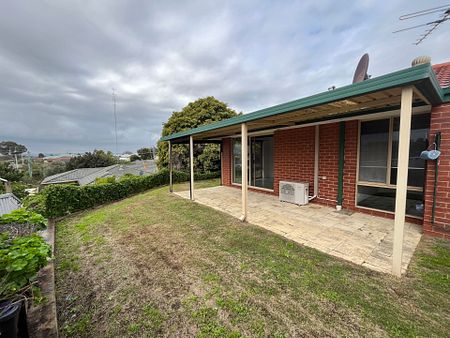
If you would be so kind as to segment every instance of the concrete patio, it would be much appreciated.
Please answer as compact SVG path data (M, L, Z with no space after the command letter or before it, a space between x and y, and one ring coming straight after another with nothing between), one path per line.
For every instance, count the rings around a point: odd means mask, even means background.
M351 213L344 211L338 212L333 208L311 203L305 206L298 206L291 204L278 202L278 197L249 191L248 223L249 222L283 236L293 241L380 272L391 273L392 267L393 233L394 220L358 213ZM241 190L232 187L219 186L210 188L195 190L195 201L238 218L241 214ZM405 227L402 273L406 270L416 247L421 237L421 226L406 222ZM189 191L175 192L180 197L189 198Z

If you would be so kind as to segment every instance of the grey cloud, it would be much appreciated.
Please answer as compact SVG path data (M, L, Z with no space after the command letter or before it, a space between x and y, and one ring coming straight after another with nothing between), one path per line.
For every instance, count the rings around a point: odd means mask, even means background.
M366 52L371 54L370 73L375 76L409 66L411 59L418 55L429 54L436 63L448 60L447 28L443 26L420 46L411 45L421 30L394 35L392 31L401 26L397 16L423 8L421 1L339 1L234 1L230 2L208 1L100 1L90 2L68 1L11 1L3 2L0 18L0 139L12 139L25 144L34 152L88 151L95 148L114 149L114 132L111 89L116 87L118 98L119 143L121 152L155 144L160 134L162 123L175 111L199 97L214 95L239 111L247 112L325 90L332 85L341 86L349 83L359 56ZM428 1L426 6L440 5L440 1Z

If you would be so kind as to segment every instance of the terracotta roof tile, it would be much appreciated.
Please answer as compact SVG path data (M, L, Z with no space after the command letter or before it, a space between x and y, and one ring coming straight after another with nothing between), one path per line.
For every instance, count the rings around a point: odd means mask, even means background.
M435 73L439 83L442 88L450 87L450 62L445 62L447 63L437 64L432 66L433 69Z

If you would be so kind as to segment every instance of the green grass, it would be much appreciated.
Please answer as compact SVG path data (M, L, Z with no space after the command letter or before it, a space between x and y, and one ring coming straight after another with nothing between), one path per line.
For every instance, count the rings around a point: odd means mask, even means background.
M413 259L408 274L401 279L371 271L332 257L310 248L296 244L257 227L242 223L227 215L169 194L164 187L112 204L67 218L57 225L56 242L56 281L58 313L62 336L142 337L157 336L239 337L348 336L379 336L442 337L449 336L450 295L450 241L424 237ZM197 183L197 188L218 184L216 180ZM187 184L175 185L176 190L187 189Z

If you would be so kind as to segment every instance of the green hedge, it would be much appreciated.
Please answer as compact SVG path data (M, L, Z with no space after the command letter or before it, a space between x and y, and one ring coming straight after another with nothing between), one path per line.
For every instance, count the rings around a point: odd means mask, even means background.
M97 185L87 185L82 187L73 185L51 185L47 187L40 193L25 201L25 206L44 215L45 217L50 218L60 217L78 211L83 210L106 203L119 200L134 194L140 193L153 188L169 184L169 171L166 169L152 175L129 177L114 183L108 183ZM189 180L189 173L173 171L173 183L185 182ZM219 177L220 173L212 173L196 174L194 179L201 180L215 178Z

